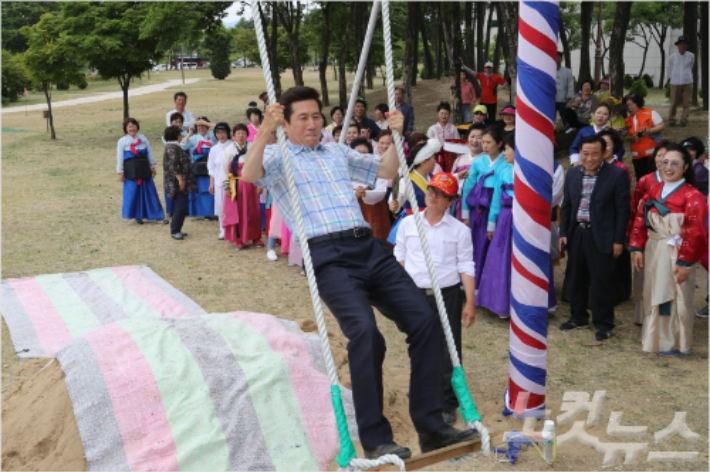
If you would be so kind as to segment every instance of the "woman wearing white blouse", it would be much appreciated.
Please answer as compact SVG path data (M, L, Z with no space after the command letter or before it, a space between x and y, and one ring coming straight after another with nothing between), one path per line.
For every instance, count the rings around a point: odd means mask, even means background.
M431 138L435 138L439 140L443 149L446 139L460 139L460 135L455 126L449 123L449 119L451 111L450 106L447 102L440 102L437 109L438 122L430 127L427 132L427 137Z

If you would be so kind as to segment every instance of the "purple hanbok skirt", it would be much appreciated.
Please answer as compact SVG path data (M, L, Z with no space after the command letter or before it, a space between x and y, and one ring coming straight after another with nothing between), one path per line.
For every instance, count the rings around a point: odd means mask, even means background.
M492 311L501 317L510 317L511 280L512 262L512 206L513 198L504 191L501 196L502 205L494 235L490 243L483 268L480 274L480 284L476 304Z

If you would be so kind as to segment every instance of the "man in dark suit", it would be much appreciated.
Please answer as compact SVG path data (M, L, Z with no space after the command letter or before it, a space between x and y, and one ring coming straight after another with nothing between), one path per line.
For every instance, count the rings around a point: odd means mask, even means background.
M597 331L595 337L596 341L606 341L611 335L614 324L614 271L616 258L621 254L626 237L626 229L629 217L630 202L629 198L630 186L627 173L619 168L604 162L602 157L607 143L596 134L583 139L580 146L581 165L570 168L566 178L564 196L561 213L560 240L560 249L568 245L569 296L571 308L571 319L560 326L562 332L589 327L587 308L590 284L591 292L592 319Z

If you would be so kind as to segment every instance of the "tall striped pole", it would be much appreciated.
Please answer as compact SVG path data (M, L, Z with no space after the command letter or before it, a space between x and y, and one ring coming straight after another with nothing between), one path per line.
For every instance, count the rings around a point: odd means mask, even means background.
M509 360L509 385L505 395L505 412L519 418L544 416L547 357L548 301L548 285L551 262L549 254L553 171L553 151L555 111L557 40L560 20L558 1L525 1L520 3L519 19L518 80L514 193L513 220L512 285Z

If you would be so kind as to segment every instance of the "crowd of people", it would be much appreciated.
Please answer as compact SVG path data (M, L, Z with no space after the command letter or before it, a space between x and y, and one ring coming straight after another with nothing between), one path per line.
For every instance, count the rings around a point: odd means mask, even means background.
M266 260L278 261L277 246L291 265L302 265L300 240L291 234L295 222L275 130L281 123L286 135L319 290L350 342L349 352L360 435L368 458L390 452L406 457L408 450L397 445L381 412L381 371L384 343L371 314L374 305L410 336L412 364L412 414L424 451L464 440L465 434L448 426L455 422L458 402L449 384L453 369L436 318L436 304L413 212L419 209L460 358L462 329L474 323L477 305L504 319L511 318L511 294L516 109L505 105L496 122L497 90L508 85L486 67L482 74L464 67L461 77L464 112L469 123L463 128L450 124L451 108L446 101L436 106L437 120L424 134L416 132L413 106L403 101L403 89L395 89L395 110L380 102L368 118L368 102L358 97L347 125L343 108L332 107L328 125L316 90L294 86L272 105L263 93L264 110L249 102L242 124L213 123L186 110L187 97L182 91L174 95L175 109L165 115L163 178L171 237L179 241L188 236L183 227L186 216L219 220L218 238L232 243L236 250L265 247ZM571 146L569 170L555 161L553 174L548 311L557 308L553 266L564 256L567 260L562 299L570 302L570 318L558 327L565 332L590 327L590 312L597 342L608 341L615 326L614 306L634 295L634 322L641 327L642 350L665 356L692 354L694 280L697 262L708 268L708 143L694 136L675 143L662 139L665 121L638 96L612 97L606 80L595 93L595 84L585 80L576 94L559 55L556 103L563 131L578 132ZM117 171L123 186L123 218L167 222L155 185L156 158L136 119L128 118L117 147ZM447 143L460 140L463 133L468 150L449 163L442 159ZM392 130L403 135L407 169L400 169ZM482 87L479 98L466 73L476 76ZM429 378L442 377L444 395L431 385ZM440 419L434 419L424 404L433 400ZM632 166L622 162L629 146ZM696 315L707 319L707 306Z

